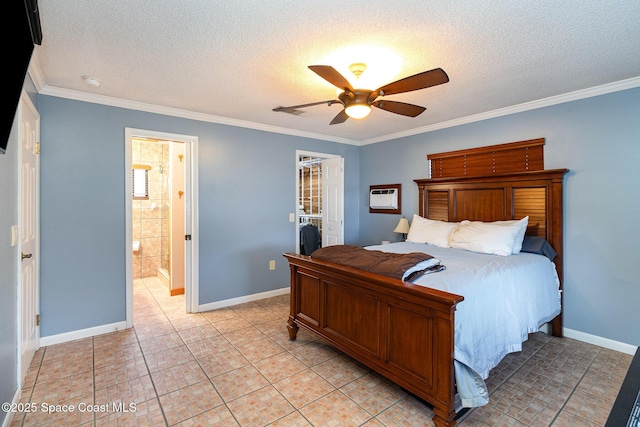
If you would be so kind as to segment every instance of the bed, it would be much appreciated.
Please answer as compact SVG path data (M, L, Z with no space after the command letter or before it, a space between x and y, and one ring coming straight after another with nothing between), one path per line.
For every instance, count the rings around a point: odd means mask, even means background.
M427 251L446 266L446 271L424 275L413 283L318 258L291 253L284 254L290 264L291 309L288 324L290 339L295 340L300 327L320 337L350 356L432 405L435 426L455 426L457 388L465 387L459 373L461 352L456 346L469 325L462 326L456 322L470 316L467 307L483 305L498 313L504 320L494 327L510 327L509 312L514 311L512 306L503 305L495 298L491 301L479 301L477 293L465 291L459 294L444 286L430 285L446 275L458 274L458 258L465 250L454 249L456 256L439 247L427 247ZM525 234L546 240L556 252L553 262L543 261L552 266L556 279L555 290L559 308L562 300L562 199L563 179L566 169L497 173L486 176L421 179L415 180L418 190L418 217L439 221L458 223L464 220L487 222L513 220L529 217ZM549 321L551 334L562 336L562 310L551 310L542 321ZM413 252L416 244L404 243L397 245L371 247L366 249L390 252ZM483 378L499 360L493 360L474 373ZM519 343L507 343L498 353L518 350L518 345L526 339L526 332ZM547 259L543 255L518 254L519 258ZM510 257L486 255L501 262ZM533 295L525 298L535 305L538 297ZM481 283L477 275L470 282ZM527 332L533 332L530 325L524 325ZM498 304L493 309L488 304ZM479 331L485 334L494 331Z

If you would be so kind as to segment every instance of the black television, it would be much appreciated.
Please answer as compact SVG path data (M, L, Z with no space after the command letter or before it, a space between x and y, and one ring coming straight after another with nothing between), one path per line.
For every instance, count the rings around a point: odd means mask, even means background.
M0 78L4 87L4 104L0 140L0 154L5 154L7 147L8 141L30 61L35 44L41 45L42 39L42 33L37 0L12 1L13 6L5 8L5 21L6 28L13 28L10 35L11 40L10 59L3 68L3 76Z

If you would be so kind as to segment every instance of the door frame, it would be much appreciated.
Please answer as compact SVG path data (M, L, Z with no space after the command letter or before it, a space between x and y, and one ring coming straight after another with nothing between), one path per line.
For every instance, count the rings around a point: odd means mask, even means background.
M22 173L22 140L24 131L23 122L23 108L29 108L36 119L35 143L40 145L40 114L25 90L22 90L16 123L18 131L17 138L18 180L18 225L17 254L22 254L22 234L23 226L22 219L23 193L22 188L23 184ZM34 183L35 203L34 209L35 219L35 238L33 251L35 289L35 312L38 316L40 312L40 295L40 159L39 148L36 148L36 158ZM22 358L22 327L24 314L23 310L22 279L22 257L17 256L17 351L17 383L19 388L28 372L29 365L23 367ZM40 349L40 326L36 321L35 344L35 350Z
M132 139L137 137L173 141L179 141L185 143L185 164L187 169L185 179L185 234L191 235L191 240L186 243L185 250L185 312L190 313L197 313L199 309L199 264L198 199L198 136L178 134L131 128L125 128L125 185L124 189L125 203L125 247L126 265L125 269L126 279L126 324L128 328L133 327L133 257L131 245L132 239L132 200L130 191L132 183L131 173L132 163Z
M303 156L315 157L323 159L336 158L342 158L342 156L337 154L331 154L315 152L303 150L296 150L295 165L295 207L294 211L295 213L294 218L295 236L295 253L300 254L300 242L299 221L300 223L298 204L299 206L300 188L300 183L298 167L300 157ZM342 187L341 191L342 203L344 207L344 168L342 171ZM341 229L341 233L344 242L344 219ZM342 214L344 218L344 209Z

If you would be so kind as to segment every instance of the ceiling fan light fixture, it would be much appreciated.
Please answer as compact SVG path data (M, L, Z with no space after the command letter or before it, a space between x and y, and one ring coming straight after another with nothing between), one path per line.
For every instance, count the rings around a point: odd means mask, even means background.
M345 112L350 118L359 119L363 118L369 115L371 111L371 106L367 104L352 104L345 107Z

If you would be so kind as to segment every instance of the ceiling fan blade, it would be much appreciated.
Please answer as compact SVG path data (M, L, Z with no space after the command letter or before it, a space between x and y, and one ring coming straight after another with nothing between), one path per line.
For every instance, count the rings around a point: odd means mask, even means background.
M440 68L439 68L413 75L386 85L378 89L384 96L388 95L402 93L422 89L445 83L449 81L448 75Z
M330 123L330 125L339 124L344 122L350 117L345 113L347 112L343 109L340 113L338 113Z
M426 108L416 105L401 102L386 100L380 100L373 103L373 106L377 107L390 112L402 115L411 117L415 117L419 115L426 110Z
M338 100L328 100L326 101L322 101L304 104L284 107L285 106L280 106L273 109L272 110L272 111L281 112L286 112L302 108L319 105L324 104L328 104L326 105L330 106L335 103L340 103L340 101Z
M318 65L314 65L307 67L327 81L337 87L344 90L348 90L353 92L354 90L349 81L336 70L332 66Z

